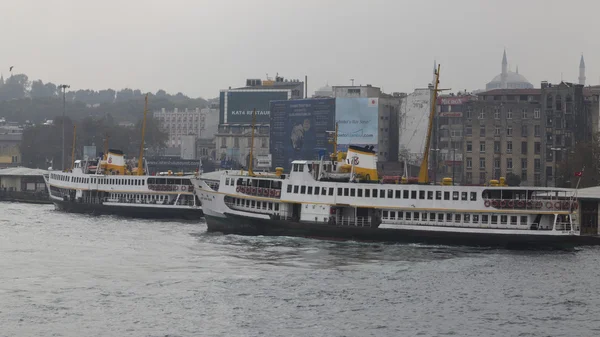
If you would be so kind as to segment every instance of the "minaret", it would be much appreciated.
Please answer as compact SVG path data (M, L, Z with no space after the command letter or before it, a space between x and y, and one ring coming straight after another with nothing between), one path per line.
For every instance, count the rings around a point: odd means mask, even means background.
M581 85L585 85L586 78L585 75L585 64L583 54L581 56L579 68L579 84Z
M501 84L501 86L502 90L503 89L507 88L508 66L508 64L506 54L506 50L504 50L502 62Z

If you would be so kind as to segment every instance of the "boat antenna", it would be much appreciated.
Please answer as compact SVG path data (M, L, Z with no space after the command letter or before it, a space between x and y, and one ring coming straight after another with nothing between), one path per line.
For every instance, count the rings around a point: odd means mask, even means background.
M426 137L426 142L422 161L419 172L418 183L425 184L429 183L428 170L429 150L431 141L431 137L433 126L433 121L435 116L438 88L440 72L440 64L438 64L437 70L435 74L435 81L433 91L433 95L431 103L431 108L429 118L428 129Z
M75 153L76 135L76 124L74 124L73 127L73 135L72 152L71 159L72 163L71 170L72 171L74 167L75 156L74 158Z
M145 132L146 124L146 120L148 104L148 94L146 94L145 99L144 112L142 124L142 135L140 148L140 152L138 161L137 174L138 176L143 175L144 169L143 171L143 166L144 144Z
M253 156L254 140L254 136L256 120L256 110L254 107L252 114L252 124L251 139L249 159L248 168L248 173L250 176L254 176L253 167Z

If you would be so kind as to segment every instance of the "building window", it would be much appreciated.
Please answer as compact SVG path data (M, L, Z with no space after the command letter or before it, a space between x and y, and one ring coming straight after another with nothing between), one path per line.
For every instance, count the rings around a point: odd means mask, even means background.
M536 171L540 171L541 169L541 160L539 159L534 159L534 170Z
M500 130L502 130L498 127L496 127L495 130L495 135L500 135Z
M494 168L496 169L500 168L500 163L501 165L500 159L494 159Z
M485 152L485 141L481 142L480 143L480 152Z
M540 137L541 132L541 128L540 125L535 125L534 128L534 136L536 137Z
M534 119L540 119L540 110L539 108L535 108L534 111Z
M226 138L222 138L221 141L221 147L226 147Z
M509 119L512 119L512 110L510 107L507 112L507 117L505 118Z
M522 158L521 161L521 169L523 170L527 169L527 162L528 162L526 158Z
M468 152L472 152L472 143L471 141L467 141L466 144L466 151Z
M485 127L481 127L480 130L480 137L485 137L486 135Z
M523 108L522 111L522 119L527 119L528 117L528 112L527 108Z
M473 177L472 172L466 172L466 183L468 184L472 184L472 181Z
M528 135L528 129L527 125L522 125L521 128L521 136L523 137L527 137Z
M506 144L506 152L508 153L512 153L512 141L508 141Z
M541 185L541 175L539 173L535 173L537 174L534 174L534 185L538 186Z
M494 119L500 119L500 108L496 106L495 108L494 106Z
M234 148L239 148L239 137L235 137L234 140Z
M471 167L472 169L472 159L471 157L467 157L466 160L466 167L470 169Z
M468 136L472 136L472 128L470 127L466 127L465 132L467 137Z
M527 172L526 170L522 170L521 175L521 181L524 182L522 181L526 181L528 180L527 177L528 177Z
M480 160L479 164L480 170L485 170L486 162L485 158L480 158Z
M481 184L485 184L486 178L486 172L480 172L479 177L479 183Z
M507 158L506 161L507 170L512 170L513 166L512 158Z
M534 154L541 154L541 143L539 142L535 142L534 145Z
M500 143L499 141L495 141L494 144L494 153L499 153L501 152L501 148Z
M512 127L508 127L506 131L506 135L509 137L513 136L512 135L512 131L513 131Z
M483 109L479 112L479 116L478 119L483 119L485 118L485 114Z

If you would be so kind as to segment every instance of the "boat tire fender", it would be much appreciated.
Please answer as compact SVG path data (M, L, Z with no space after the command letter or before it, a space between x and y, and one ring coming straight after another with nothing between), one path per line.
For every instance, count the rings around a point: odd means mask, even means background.
M490 203L491 204L489 200L485 200L484 204L485 206L486 207L490 207Z
M551 209L552 209L553 206L551 202L546 202L546 208Z

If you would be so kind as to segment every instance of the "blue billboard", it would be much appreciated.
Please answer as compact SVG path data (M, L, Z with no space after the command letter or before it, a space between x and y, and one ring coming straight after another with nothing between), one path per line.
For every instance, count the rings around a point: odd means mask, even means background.
M378 111L379 109L378 98L335 98L335 120L338 124L338 150L342 151L346 151L349 145L354 145L363 146L370 145L374 146L374 150L377 151L378 137Z
M251 124L252 120L253 110L256 109L256 123L261 124L268 124L270 120L270 102L276 100L287 100L292 92L283 88L278 90L225 90L220 93L220 124Z
M280 167L289 172L292 160L305 159L319 159L319 155L328 155L332 150L332 145L328 143L328 136L327 132L335 129L334 123L335 111L335 99L327 98L325 99L306 99L283 101L272 101L270 108L271 112L270 133L270 147L273 169Z

